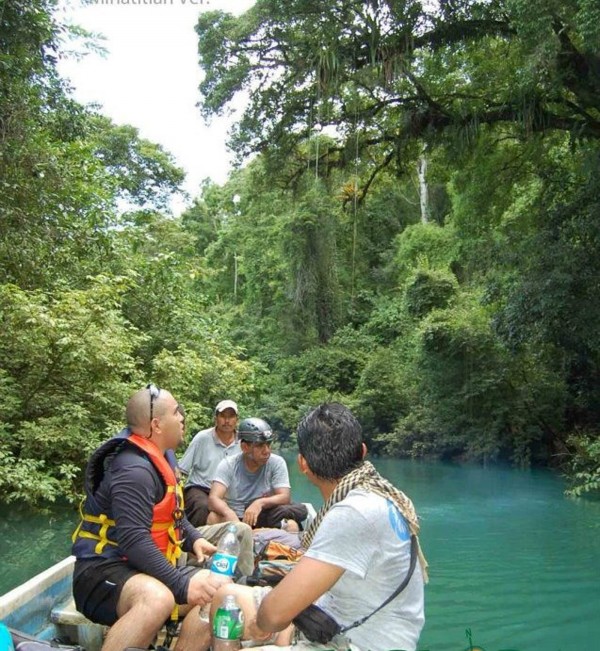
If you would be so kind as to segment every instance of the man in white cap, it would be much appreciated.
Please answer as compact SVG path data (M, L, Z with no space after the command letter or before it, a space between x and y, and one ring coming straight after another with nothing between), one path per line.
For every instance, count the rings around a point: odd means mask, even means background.
M238 406L233 400L225 399L216 404L214 415L214 426L201 431L196 434L178 465L181 472L188 477L184 491L184 508L188 521L199 530L200 534L209 542L216 546L226 530L224 526L216 524L206 525L208 514L208 495L217 466L224 458L238 454L241 450L237 434L238 414ZM243 574L250 575L254 568L253 541L250 525L235 522L240 548L238 567Z
M224 458L241 453L241 448L237 436L238 412L238 406L233 400L227 399L219 402L216 406L214 414L214 426L197 433L194 437L178 465L183 474L188 475L184 491L186 516L193 526L198 527L206 525L208 514L208 497L217 466Z

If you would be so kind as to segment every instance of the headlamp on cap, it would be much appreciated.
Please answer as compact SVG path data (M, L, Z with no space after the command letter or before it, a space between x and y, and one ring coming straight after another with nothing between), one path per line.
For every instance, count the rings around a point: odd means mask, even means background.
M250 443L271 443L275 437L270 425L262 419L258 418L248 418L241 421L238 427L238 436L240 440Z

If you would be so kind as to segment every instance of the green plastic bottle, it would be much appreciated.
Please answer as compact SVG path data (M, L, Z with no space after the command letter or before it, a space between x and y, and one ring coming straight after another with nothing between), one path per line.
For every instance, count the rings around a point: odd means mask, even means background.
M242 611L236 600L234 595L226 595L216 612L213 621L213 643L212 647L213 651L235 651L241 648L241 640L244 628L244 616Z

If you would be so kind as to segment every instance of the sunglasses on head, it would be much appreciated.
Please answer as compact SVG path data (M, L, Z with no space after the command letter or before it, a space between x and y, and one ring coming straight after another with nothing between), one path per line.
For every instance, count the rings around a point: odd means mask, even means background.
M155 385L151 383L146 386L146 388L149 392L150 400L150 422L152 422L153 418L154 402L158 399L160 392L160 388Z
M151 383L146 386L146 388L149 392L150 400L150 423L153 420L154 402L158 399L161 389L152 383ZM182 404L177 404L177 412L181 414L183 422L185 426L185 410Z

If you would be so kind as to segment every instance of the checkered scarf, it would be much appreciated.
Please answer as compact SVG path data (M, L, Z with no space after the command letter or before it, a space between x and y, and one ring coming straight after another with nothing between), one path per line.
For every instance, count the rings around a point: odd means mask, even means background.
M418 517L412 502L405 494L394 486L386 479L379 474L371 462L365 460L361 465L350 472L342 478L327 501L321 508L302 537L302 546L307 549L312 542L318 528L326 514L333 505L344 499L352 489L359 488L374 493L394 502L408 523L410 533L418 538L419 528ZM428 581L428 564L418 543L418 555L425 583Z

